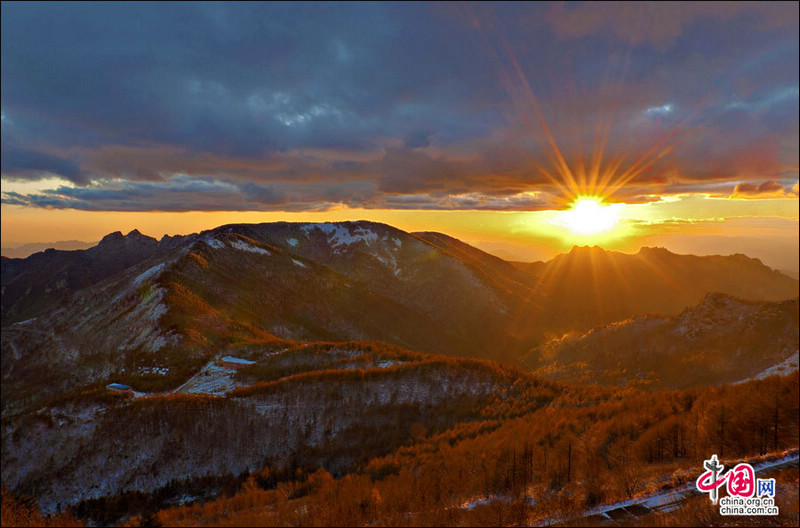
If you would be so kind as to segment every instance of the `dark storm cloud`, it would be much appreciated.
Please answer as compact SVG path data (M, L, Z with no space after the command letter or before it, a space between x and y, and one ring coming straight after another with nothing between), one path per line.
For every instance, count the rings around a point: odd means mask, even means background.
M28 206L61 209L69 208L83 210L114 211L177 211L200 210L268 210L295 207L297 198L292 187L284 185L266 185L190 177L178 174L164 182L101 181L86 187L61 187L36 194L23 195L15 192L4 192L3 203ZM326 189L323 185L312 185L305 188L305 198L317 208L320 203L329 208L331 202L343 191Z
M466 92L472 83L465 74L473 62L454 47L438 46L437 22L422 16L425 6L322 4L304 5L270 4L89 4L3 5L3 77L10 80L3 90L3 107L14 108L21 118L46 112L54 123L69 126L75 122L102 131L110 139L121 135L126 142L153 141L182 145L198 150L239 156L305 146L376 148L374 137L397 134L397 128L413 131L433 116L454 111L442 105L452 94L435 61L445 59L456 91ZM465 129L475 130L468 116L451 115L453 124L463 120ZM413 42L405 42L409 29L414 32ZM67 134L55 139L69 143ZM435 49L439 56L425 58ZM488 90L475 86L476 93Z
M334 184L321 182L300 184L284 183L260 184L248 182L191 177L184 175L178 175L161 182L100 181L84 187L71 187L65 186L36 193L23 194L11 191L3 192L2 203L21 206L96 211L157 211L224 210L228 211L327 210L344 203L361 208L432 209L535 210L554 206L544 198L527 194L509 194L495 195L476 192L453 195L446 193L399 195L380 192L374 184L356 181Z
M37 179L49 175L59 175L70 181L79 184L89 183L87 179L81 172L77 162L54 155L29 149L3 145L0 163L2 167L2 174L22 179L33 178Z
M589 156L600 124L608 124L605 160L627 153L626 163L632 163L672 131L680 132L665 152L616 197L634 199L687 184L700 187L786 177L786 167L798 166L798 17L795 3L580 4L222 3L11 3L2 3L2 45L3 181L60 176L87 190L66 188L30 196L6 193L3 201L34 206L148 210L148 199L164 210L280 207L317 209L333 202L365 207L505 208L538 207L525 192L550 191L552 186L536 165L551 169L550 149L521 78L529 82L543 115L574 169L580 156Z

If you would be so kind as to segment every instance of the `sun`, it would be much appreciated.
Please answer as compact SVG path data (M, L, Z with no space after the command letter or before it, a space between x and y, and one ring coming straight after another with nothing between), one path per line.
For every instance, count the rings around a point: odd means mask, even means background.
M596 197L579 196L572 204L569 210L563 212L560 219L562 224L575 234L584 235L592 235L604 233L611 230L617 225L619 218L615 208L604 203L602 198Z

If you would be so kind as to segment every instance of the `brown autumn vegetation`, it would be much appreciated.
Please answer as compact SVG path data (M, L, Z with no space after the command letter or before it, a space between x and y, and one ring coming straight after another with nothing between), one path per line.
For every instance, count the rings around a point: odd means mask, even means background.
M751 377L782 362L798 349L798 299L776 302L746 301L716 293L705 296L703 303L688 308L672 318L646 316L616 322L584 333L576 332L557 337L532 349L524 364L539 376L566 383L586 383L606 385L622 385L636 383L654 388L684 388L732 383Z
M541 379L517 369L488 361L421 354L376 342L292 344L285 353L274 353L277 342L252 340L231 349L258 362L237 372L236 378L251 385L230 391L227 397L175 394L136 399L91 385L50 403L51 412L31 413L15 426L12 445L45 444L70 427L81 428L72 416L100 406L96 432L79 451L65 452L14 489L38 497L52 486L52 479L94 474L112 493L78 504L74 511L89 523L112 524L133 514L148 514L141 520L172 525L223 525L430 524L493 525L580 519L588 508L685 482L696 476L703 459L715 452L726 462L780 451L798 446L798 374L731 386L658 392L628 387L569 386ZM117 473L148 487L132 493L103 477L106 467L126 468ZM154 513L184 496L200 498L195 503ZM147 452L148 463L129 465Z
M201 354L203 350L240 343L245 343L254 341L287 344L291 342L276 337L253 325L235 318L212 307L203 297L179 282L165 280L164 285L167 291L165 302L169 309L160 323L164 328L175 331L186 336L182 348ZM171 272L166 272L165 279L169 277ZM211 292L205 292L206 295L213 296Z
M422 424L416 426L411 442L384 456L377 456L337 478L325 469L298 471L291 478L275 481L270 467L250 476L236 495L160 511L156 519L166 525L190 526L205 525L236 526L275 525L491 525L554 522L580 518L587 508L685 482L698 474L703 459L716 452L725 463L798 447L798 374L738 385L682 391L647 392L630 388L562 387L526 377L517 379L504 395L490 398L480 412L481 418L463 421L444 430L426 432ZM796 472L781 482L789 493L784 498L781 516L771 522L785 523L797 517ZM687 503L686 511L656 521L666 524L703 524L703 501Z
M776 488L775 504L780 510L780 516L719 516L718 508L713 506L706 496L690 497L682 507L669 515L655 516L639 520L638 526L750 526L754 527L767 526L781 526L792 527L797 526L800 519L798 512L798 469L790 468L768 476L776 479Z
M43 514L35 504L33 500L25 500L14 495L3 488L2 491L2 509L0 509L0 526L8 527L17 526L64 527L76 527L85 526L84 523L68 512L59 514L52 516Z
M354 465L388 453L429 433L440 432L459 422L478 420L492 393L499 394L525 373L485 361L426 356L375 343L346 343L335 346L322 343L308 348L322 351L316 364L308 366L309 371L258 384L252 393L234 391L227 397L174 394L158 394L143 398L116 396L108 403L87 388L57 406L32 411L7 421L14 432L4 444L6 459L15 465L13 489L35 497L47 507L113 496L131 489L153 494L176 479L190 481L209 475L227 478L270 465L281 481L294 477L294 469L310 472L321 466L341 478ZM83 510L93 519L115 520L103 513L103 503ZM56 456L48 447L66 441L70 447ZM44 464L25 463L27 455L42 459ZM273 357L268 349L261 352L267 360ZM119 518L121 509L114 507L112 512ZM174 500L184 493L174 485L177 494Z

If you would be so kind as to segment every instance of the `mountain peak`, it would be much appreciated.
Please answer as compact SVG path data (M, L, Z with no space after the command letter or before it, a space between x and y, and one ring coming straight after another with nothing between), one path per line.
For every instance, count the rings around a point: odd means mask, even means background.
M672 253L664 247L650 247L644 246L640 248L638 254L660 255L667 255Z
M580 246L576 245L572 247L569 253L572 254L580 254L601 253L605 253L606 250L601 247L596 245L592 246Z
M136 229L132 229L127 235L123 235L120 231L116 231L104 236L102 240L99 242L98 247L108 247L114 245L118 245L122 244L126 246L130 246L132 245L136 247L143 245L157 244L157 240L151 237L144 235Z
M110 243L117 242L125 238L121 231L116 231L107 235L102 238L98 245L106 245Z

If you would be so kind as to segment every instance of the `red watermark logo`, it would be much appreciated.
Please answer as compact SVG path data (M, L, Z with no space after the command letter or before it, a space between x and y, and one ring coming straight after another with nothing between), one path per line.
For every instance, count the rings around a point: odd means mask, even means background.
M741 463L724 473L724 467L719 461L715 453L710 459L704 461L703 467L706 471L699 476L696 482L696 487L700 492L707 493L713 504L720 504L720 515L778 515L778 508L774 500L776 490L775 479L756 479L754 468L750 464ZM719 491L724 485L728 495L720 500Z

